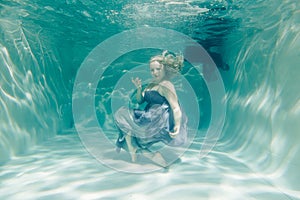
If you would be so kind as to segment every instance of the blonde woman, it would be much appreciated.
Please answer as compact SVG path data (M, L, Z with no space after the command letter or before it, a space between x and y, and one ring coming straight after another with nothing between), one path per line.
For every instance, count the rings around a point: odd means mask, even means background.
M120 133L116 143L118 151L122 148L128 151L131 155L132 162L136 162L136 152L138 151L143 153L147 157L159 165L166 166L166 162L159 152L150 152L149 147L155 143L162 142L170 146L179 146L185 144L187 137L187 119L179 104L175 88L171 81L171 78L178 74L182 70L184 59L182 55L174 55L165 51L160 55L158 55L151 58L149 64L151 74L153 78L152 82L142 89L142 80L138 77L131 80L137 89L136 98L139 104L146 102L147 104L144 110L137 109L131 110L125 107L121 107L115 114L115 121Z

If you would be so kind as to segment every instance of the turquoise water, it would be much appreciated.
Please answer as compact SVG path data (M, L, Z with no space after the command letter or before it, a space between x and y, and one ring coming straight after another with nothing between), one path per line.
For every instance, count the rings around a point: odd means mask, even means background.
M181 199L188 197L194 199L300 199L299 168L300 164L299 153L300 88L297 82L300 72L299 64L300 58L300 6L298 1L198 1L124 1L83 1L72 0L60 1L0 1L0 48L0 121L0 199L160 199L164 198ZM119 172L102 164L88 153L81 141L74 126L72 111L72 95L75 78L82 62L97 45L114 35L131 29L145 27L160 27L180 32L197 41L207 50L220 56L213 57L221 75L225 87L226 113L225 124L216 144L206 157L199 159L199 152L211 119L210 95L201 75L187 70L185 75L195 92L200 109L200 118L199 129L191 145L181 157L181 162L175 163L167 169L144 174L138 174ZM107 129L108 136L114 139L109 98L112 94L112 90L124 72L122 68L126 63L135 66L146 63L148 51L143 56L138 52L133 52L118 59L104 75L103 83L105 87L98 86L96 98L99 123ZM122 151L120 156L115 160L122 165L129 162L128 155ZM230 68L225 70L225 62ZM142 167L136 163L133 167Z

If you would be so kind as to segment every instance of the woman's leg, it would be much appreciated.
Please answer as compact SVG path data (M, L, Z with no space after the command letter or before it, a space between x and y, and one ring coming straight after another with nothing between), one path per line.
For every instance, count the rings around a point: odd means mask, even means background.
M136 155L137 147L135 147L132 143L132 137L130 133L128 133L125 137L126 143L128 148L129 154L130 152L132 162L136 162Z

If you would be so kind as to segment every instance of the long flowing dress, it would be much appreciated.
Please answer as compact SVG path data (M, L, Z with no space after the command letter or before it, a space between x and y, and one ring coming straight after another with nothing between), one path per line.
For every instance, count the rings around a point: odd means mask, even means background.
M170 146L179 146L184 144L187 140L187 118L185 114L181 108L182 114L181 124L180 128L179 133L174 139L169 136L169 132L172 131L174 126L173 113L167 100L157 91L153 90L149 90L144 92L144 100L147 104L144 110L138 109L130 109L126 107L122 107L118 109L114 116L116 125L119 130L119 136L116 142L117 147L127 149L125 139L126 134L130 134L132 136L134 145L138 148L148 148L155 143L162 142Z

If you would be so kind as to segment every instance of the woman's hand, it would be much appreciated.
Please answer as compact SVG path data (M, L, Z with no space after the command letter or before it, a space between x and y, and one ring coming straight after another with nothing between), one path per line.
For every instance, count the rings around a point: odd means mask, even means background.
M137 77L134 79L132 77L132 83L137 87L135 88L141 89L142 87L141 79Z
M180 127L179 126L175 126L173 130L173 132L169 132L169 134L171 138L175 138L179 133Z
M142 83L140 78L136 77L135 79L133 78L131 78L132 82L136 87L137 88L136 97L137 102L140 104L144 102L144 100L142 92Z

